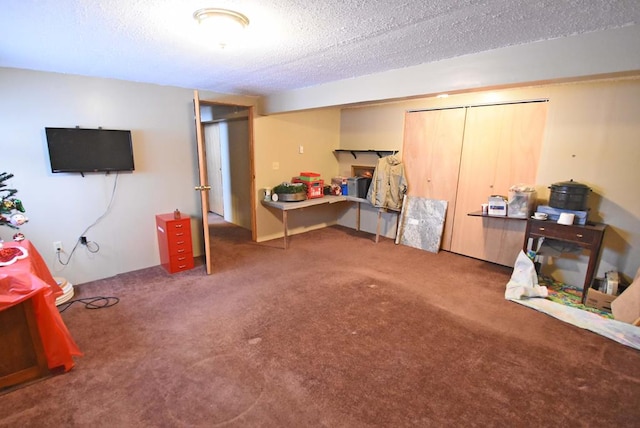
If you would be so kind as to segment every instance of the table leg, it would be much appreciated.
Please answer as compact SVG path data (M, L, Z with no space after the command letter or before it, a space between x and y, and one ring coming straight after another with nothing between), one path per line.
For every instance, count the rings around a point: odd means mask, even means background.
M378 243L379 241L380 227L380 223L382 211L382 207L378 210L378 214L376 232L375 243Z
M356 202L357 204L356 223L356 230L359 231L360 231L360 220L361 210L361 206L360 202Z
M591 244L589 248L589 260L585 279L585 283L583 287L582 303L585 304L588 290L591 286L595 273L597 263L600 257L601 248L604 232L603 230L601 234L596 235L595 239Z
M588 290L591 286L591 285L595 271L596 263L598 258L598 254L596 253L596 249L592 248L589 252L589 259L585 277L585 281L583 286L583 290L581 302L585 305Z
M288 247L288 227L287 222L288 218L287 211L283 209L282 214L282 218L284 230L284 249L286 250Z

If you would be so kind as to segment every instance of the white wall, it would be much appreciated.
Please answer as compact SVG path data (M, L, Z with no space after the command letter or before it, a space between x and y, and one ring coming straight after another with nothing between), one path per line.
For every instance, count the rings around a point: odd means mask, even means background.
M18 197L24 201L30 221L20 229L42 253L53 273L77 284L159 264L153 215L178 209L193 217L194 254L202 253L199 194L192 189L198 180L191 90L113 80L0 68L0 170L16 174L9 184L19 190ZM549 119L537 183L541 197L547 197L547 185L570 178L590 185L598 195L589 202L597 219L609 224L598 274L613 267L632 277L640 263L640 203L635 196L639 176L640 136L640 84L638 78L568 84L462 94L445 99L427 98L346 109L333 108L255 118L254 129L256 188L250 197L261 198L258 189L277 185L304 170L316 170L326 179L349 170L351 154L333 155L336 148L401 150L404 113L407 109L432 108L497 101L550 98ZM100 244L100 253L90 254L82 246L64 270L56 261L51 243L60 240L68 253L81 232L105 212L115 176L52 174L49 168L44 126L73 126L132 129L136 172L120 174L115 203L104 219L87 233L87 238ZM281 215L262 206L258 200L257 227L259 241L282 236ZM336 213L319 210L291 221L293 234L334 223ZM250 106L256 100L203 92L202 99ZM583 269L559 261L553 265L570 282L578 283ZM375 216L363 214L363 229L375 233ZM354 160L358 165L374 164L376 157ZM14 231L5 227L0 230L0 236L8 240ZM354 223L347 213L340 221L351 228ZM393 230L391 217L383 228L383 234ZM305 154L298 154L298 145L305 145Z
M263 241L280 237L284 234L281 219L281 211L265 207L261 203L264 188L272 188L284 181L289 181L304 171L318 172L324 180L329 180L338 173L338 164L333 150L338 148L339 138L340 110L336 108L260 117L254 118L254 138L256 197L257 204L256 217L257 241ZM294 210L299 212L289 214L289 232L291 235L315 228L324 227L336 222L336 207L322 206L307 210ZM304 153L299 153L299 145L303 145Z
M31 240L47 262L54 276L62 276L72 283L77 284L159 264L154 214L171 212L177 208L187 215L193 216L192 228L195 255L202 255L202 234L199 193L193 190L198 181L192 90L113 80L14 69L0 68L0 170L15 174L9 184L20 191L17 196L24 202L29 220L20 230ZM62 241L67 255L81 233L106 211L116 174L88 174L83 178L77 174L52 174L50 169L44 127L73 127L77 125L90 128L131 129L136 169L133 173L119 173L115 200L111 209L98 224L85 235L100 246L100 251L93 255L80 246L66 268L56 261L52 246L53 241ZM202 92L201 98L250 105L253 100ZM3 226L0 236L6 240L11 239L14 231Z

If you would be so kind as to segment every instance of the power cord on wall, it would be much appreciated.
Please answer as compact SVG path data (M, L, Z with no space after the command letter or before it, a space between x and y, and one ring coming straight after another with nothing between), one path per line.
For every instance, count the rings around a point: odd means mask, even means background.
M83 231L68 256L63 260L62 256L64 253L62 249L58 249L56 252L57 261L63 266L67 266L70 262L73 255L80 244L84 245L90 253L99 253L100 247L96 242L87 240L86 235L89 230L96 225L107 215L111 208L115 197L119 174L117 171L116 174L109 203L103 214L99 216L96 220Z

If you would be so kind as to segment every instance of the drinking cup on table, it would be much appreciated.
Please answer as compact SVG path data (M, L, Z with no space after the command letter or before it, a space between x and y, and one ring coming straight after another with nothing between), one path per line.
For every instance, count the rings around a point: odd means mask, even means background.
M534 214L534 218L538 220L545 220L548 218L548 214L547 213L539 212L535 212Z

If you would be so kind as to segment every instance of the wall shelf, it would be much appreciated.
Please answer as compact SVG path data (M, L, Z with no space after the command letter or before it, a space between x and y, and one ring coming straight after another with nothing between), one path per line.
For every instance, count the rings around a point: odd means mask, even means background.
M376 150L374 149L362 150L340 149L337 149L333 151L336 153L351 153L355 160L356 158L357 160L357 154L360 153L375 153L380 158L384 155L390 155L395 154L398 152L395 150Z
M504 215L498 216L500 215L493 215L485 214L481 211L477 211L475 212L467 213L468 216L476 217L493 218L501 219L506 220L528 220L528 217L511 217Z

